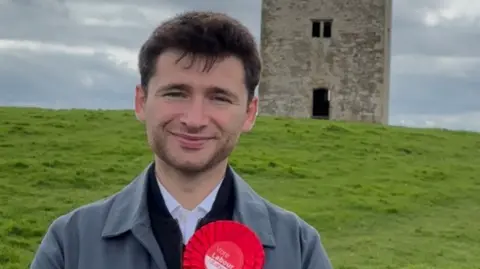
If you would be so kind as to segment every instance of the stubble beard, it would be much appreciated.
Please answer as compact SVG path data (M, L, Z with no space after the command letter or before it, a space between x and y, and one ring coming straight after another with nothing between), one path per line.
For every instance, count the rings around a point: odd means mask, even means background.
M205 156L206 159L199 162L194 162L184 161L175 156L176 154L169 149L164 135L153 132L151 135L151 146L153 151L156 156L168 166L174 169L178 172L192 178L196 175L207 172L229 157L235 146L235 140L233 137L229 137L216 147L215 152L210 156Z

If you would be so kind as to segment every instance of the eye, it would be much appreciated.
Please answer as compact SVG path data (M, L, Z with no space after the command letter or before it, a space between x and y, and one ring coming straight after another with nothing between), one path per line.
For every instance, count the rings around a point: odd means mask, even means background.
M163 94L163 96L173 98L182 98L186 96L187 95L183 92L178 90L173 90L169 91Z
M215 101L227 103L232 103L230 99L227 97L223 95L215 95L213 98Z

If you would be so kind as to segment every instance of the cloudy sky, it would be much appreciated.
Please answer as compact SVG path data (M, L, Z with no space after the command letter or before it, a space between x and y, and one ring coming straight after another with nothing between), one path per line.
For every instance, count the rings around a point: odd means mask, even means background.
M153 28L164 19L179 12L195 9L225 12L241 20L260 38L260 27L261 0L106 0L0 0L0 106L36 106L50 108L80 108L133 109L133 89L138 80L136 65L138 49ZM480 131L480 1L454 0L394 0L393 11L390 124L417 127L436 127Z

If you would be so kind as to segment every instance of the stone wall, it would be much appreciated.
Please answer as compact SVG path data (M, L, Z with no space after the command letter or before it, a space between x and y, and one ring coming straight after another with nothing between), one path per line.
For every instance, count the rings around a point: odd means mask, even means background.
M263 0L262 13L261 48L264 67L258 93L260 100L259 114L295 117L311 117L312 105L312 93L314 88L326 88L330 90L331 103L330 116L331 120L360 121L380 123L387 123L388 117L391 11L391 0ZM333 19L331 38L312 38L312 20Z

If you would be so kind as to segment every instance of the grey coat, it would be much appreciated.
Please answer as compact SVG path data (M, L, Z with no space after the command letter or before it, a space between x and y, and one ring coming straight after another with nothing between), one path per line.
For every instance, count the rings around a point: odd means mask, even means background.
M149 215L147 211L146 188L146 176L148 167L121 191L105 199L80 207L54 220L48 229L39 247L29 269L167 269L161 252L150 227ZM295 214L270 203L261 197L239 176L234 172L234 183L238 198L234 212L234 219L250 227L259 237L265 249L266 259L264 269L333 269L322 245L319 234L314 228L301 219Z

